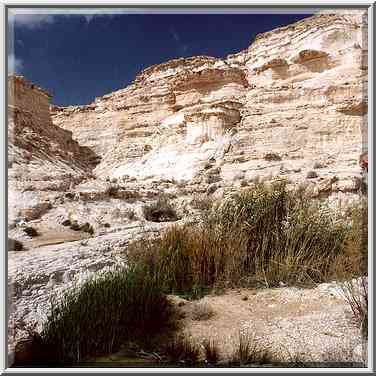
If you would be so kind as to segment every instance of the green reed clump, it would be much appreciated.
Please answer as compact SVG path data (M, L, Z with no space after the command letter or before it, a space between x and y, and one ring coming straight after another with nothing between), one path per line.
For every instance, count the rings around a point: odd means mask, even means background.
M358 238L362 227L358 220L350 220L345 216L341 216L322 202L309 199L303 189L288 191L284 182L279 182L269 186L258 184L255 188L239 192L230 198L213 204L210 210L205 210L197 223L170 227L158 237L135 242L128 247L127 256L129 263L146 265L164 291L180 294L192 293L193 297L215 286L223 285L231 287L261 284L265 286L275 286L282 282L289 284L302 284L322 282L336 277L349 275L349 270L344 270L344 265L349 265L365 250ZM346 251L351 240L359 243L353 246L351 252Z
M66 293L60 302L53 306L41 335L46 357L41 361L65 365L77 363L91 357L106 354L111 354L127 341L142 341L159 332L169 324L171 310L167 299L146 269L139 267L132 267L128 269L109 272L99 277L89 279L80 287Z

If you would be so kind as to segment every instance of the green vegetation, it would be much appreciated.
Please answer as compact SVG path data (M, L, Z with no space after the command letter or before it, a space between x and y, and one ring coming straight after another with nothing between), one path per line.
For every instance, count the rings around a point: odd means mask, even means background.
M200 358L200 349L198 345L190 339L185 336L181 335L172 339L166 347L164 351L169 361L175 363L183 363L189 365L191 365L199 362Z
M218 362L219 358L219 350L216 342L212 339L207 339L203 341L202 345L204 349L205 361L205 362L209 364L214 365Z
M362 220L361 209L357 207L347 211L343 216L337 213L323 202L308 199L303 189L292 192L287 191L286 186L282 181L269 187L259 183L255 188L243 191L224 201L213 204L210 210L203 211L200 221L196 223L170 227L159 237L137 241L130 245L127 252L127 260L134 265L145 265L155 277L164 291L190 297L200 297L213 287L277 286L281 282L291 285L305 285L360 275L364 271L355 260L364 259L365 251L362 229L365 225Z
M174 221L178 220L178 217L174 207L171 203L168 197L163 195L158 198L158 200L150 204L143 207L143 213L146 220L154 222L163 222Z
M8 238L8 251L14 251L18 252L19 251L23 251L24 249L23 243L17 240L10 238Z
M192 299L200 297L211 291L231 287L277 286L281 282L290 285L305 285L334 280L348 280L367 273L367 245L365 238L367 229L366 204L356 205L341 213L332 209L323 201L309 199L304 190L288 191L284 182L278 182L270 186L258 184L253 188L234 194L231 198L217 202L208 201L204 198L197 201L197 206L203 209L199 220L194 223L170 226L160 236L141 239L130 244L125 253L127 268L90 279L79 288L69 292L54 306L38 341L42 362L47 360L53 364L74 364L90 358L115 352L125 343L131 341L155 348L151 343L162 330L167 336L174 316L165 294L172 293ZM198 361L200 353L198 346L185 338L176 337L164 351L170 361L193 364ZM271 361L271 355L266 351L259 351L247 337L240 336L239 346L233 360L234 364L264 363ZM160 221L177 217L174 208L166 198L162 197L154 204L144 207L144 213L147 220ZM207 362L214 364L219 356L215 344L208 343L203 346ZM204 306L197 306L193 314L196 320L208 319L212 313Z
M171 308L165 295L161 293L152 276L144 268L135 267L108 273L100 277L90 279L83 284L81 288L66 293L61 301L54 305L41 335L44 357L41 361L67 365L82 361L90 357L113 353L118 350L120 346L130 340L146 344L155 335L169 326L171 317Z
M230 363L233 365L238 365L242 366L252 364L272 364L276 363L274 355L266 348L260 348L256 343L252 337L247 333L239 333L239 341L238 345L235 350Z

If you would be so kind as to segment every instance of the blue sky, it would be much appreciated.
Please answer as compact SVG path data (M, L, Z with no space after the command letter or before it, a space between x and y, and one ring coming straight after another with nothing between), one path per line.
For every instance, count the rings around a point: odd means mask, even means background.
M88 104L97 97L128 85L143 68L175 58L202 55L221 57L238 52L250 45L256 34L289 24L309 16L310 14L99 14L91 13L82 15L72 14L36 14L35 9L33 14L18 14L10 18L14 37L9 49L8 60L9 68L49 91L53 96L52 103L60 105Z

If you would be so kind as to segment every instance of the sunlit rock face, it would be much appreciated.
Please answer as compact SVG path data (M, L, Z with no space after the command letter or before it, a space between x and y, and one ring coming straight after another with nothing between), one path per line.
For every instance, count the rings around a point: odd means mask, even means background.
M220 167L220 179L228 185L241 175L245 180L268 179L281 175L292 183L306 182L318 187L335 176L339 181L353 181L359 178L360 170L358 159L367 142L367 14L355 10L350 12L324 12L290 25L257 36L248 49L222 59L202 56L174 60L148 68L141 72L130 86L99 98L88 106L61 108L53 108L52 116L55 124L72 132L74 139L91 148L103 158L94 171L98 178L132 176L142 179L153 177L191 180L200 175L208 161ZM306 178L312 168L317 171L317 178Z
M50 112L50 95L42 89L34 85L21 76L8 76L9 95L8 106L8 156L9 178L16 188L26 188L26 185L30 185L30 189L52 189L51 184L59 185L59 183L64 184L70 180L82 180L90 174L93 168L99 160L98 156L87 147L80 146L77 141L72 139L72 132L58 127L52 123Z

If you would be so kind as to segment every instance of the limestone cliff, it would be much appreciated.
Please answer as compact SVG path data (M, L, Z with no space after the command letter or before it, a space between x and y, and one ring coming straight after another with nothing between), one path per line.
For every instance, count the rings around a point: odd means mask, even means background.
M248 182L283 175L292 183L308 180L316 191L340 190L349 191L358 189L360 168L358 162L362 149L367 143L367 49L366 16L358 11L350 13L323 13L305 19L294 24L259 35L248 49L222 59L204 56L178 59L148 68L141 72L130 86L99 98L91 105L51 109L54 124L73 132L73 137L99 154L103 159L94 171L99 178L131 176L138 178L172 178L198 184L209 184L214 179L208 179L206 171L210 167L217 169L218 175L214 180L230 184L240 179Z
M40 190L47 189L53 189L58 182L64 183L71 179L79 180L87 176L98 161L98 157L87 147L80 146L77 141L72 139L72 132L58 127L52 123L49 109L51 97L48 93L32 84L20 76L8 76L9 94L8 113L9 117L8 132L9 150L8 154L9 178L20 188L24 188L29 180ZM51 187L52 180L55 185Z

